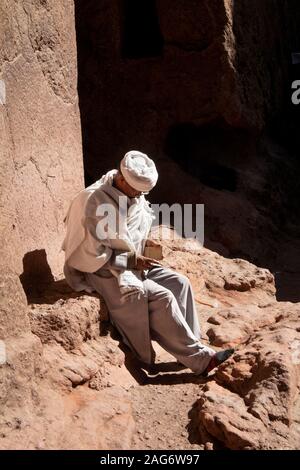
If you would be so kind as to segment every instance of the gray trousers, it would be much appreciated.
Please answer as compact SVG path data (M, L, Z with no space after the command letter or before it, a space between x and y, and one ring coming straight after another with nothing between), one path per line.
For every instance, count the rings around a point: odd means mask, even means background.
M111 321L120 333L124 341L141 361L151 364L155 359L155 353L151 343L151 339L156 341L180 362L196 373L201 373L207 366L215 351L201 343L201 336L196 307L190 282L187 277L168 268L157 266L145 272L143 283L145 294L124 303L121 297L116 276L104 277L98 273L85 273L87 282L103 297L107 306Z

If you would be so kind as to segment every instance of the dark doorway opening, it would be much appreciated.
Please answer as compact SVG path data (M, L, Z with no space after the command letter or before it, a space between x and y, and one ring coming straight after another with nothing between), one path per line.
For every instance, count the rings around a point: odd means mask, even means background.
M137 59L158 56L162 54L163 48L163 38L160 30L155 0L123 0L122 4L123 14L122 49L122 58Z

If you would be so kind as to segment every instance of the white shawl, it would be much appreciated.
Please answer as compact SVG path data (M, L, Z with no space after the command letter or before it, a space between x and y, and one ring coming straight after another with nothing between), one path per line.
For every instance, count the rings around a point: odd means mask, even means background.
M127 216L120 219L117 216L117 222L121 222L122 226L117 225L117 233L112 234L105 240L95 239L86 229L84 223L87 216L97 221L96 211L99 204L113 204L117 212L119 208L119 197L125 195L112 185L113 179L118 170L111 170L92 185L79 192L70 205L65 221L67 232L62 247L65 252L65 259L71 267L83 272L94 272L103 266L109 259L114 249L120 249L125 252L134 250L138 254L142 254L154 217L154 212L151 208L148 201L142 196L136 198L128 199L129 205ZM132 295L144 292L143 285L140 272L135 270L109 270L117 277L120 289L125 298Z

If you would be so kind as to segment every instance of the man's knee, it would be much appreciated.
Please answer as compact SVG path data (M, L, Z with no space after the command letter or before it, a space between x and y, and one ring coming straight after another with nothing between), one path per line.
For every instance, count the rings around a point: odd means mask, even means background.
M182 290L190 287L190 282L189 278L185 275L180 273L176 273L176 281Z
M176 299L172 291L166 288L164 288L157 292L155 296L155 301L159 307L165 310L175 301L176 301Z

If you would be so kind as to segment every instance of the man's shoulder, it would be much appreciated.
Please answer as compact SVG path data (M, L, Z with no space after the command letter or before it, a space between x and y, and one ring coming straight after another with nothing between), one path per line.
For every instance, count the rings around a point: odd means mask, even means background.
M114 202L112 199L105 191L102 187L100 187L93 190L94 191L89 191L89 194L87 195L86 210L86 214L96 210L99 204L110 204Z

